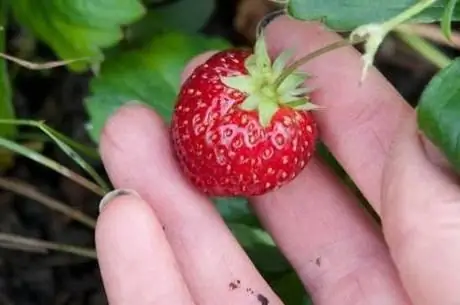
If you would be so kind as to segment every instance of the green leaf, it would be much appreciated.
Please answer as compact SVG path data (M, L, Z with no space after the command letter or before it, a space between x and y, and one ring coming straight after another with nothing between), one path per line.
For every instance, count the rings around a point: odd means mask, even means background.
M229 223L228 226L232 232L260 272L265 273L283 272L291 269L291 267L285 258L276 246L270 235L261 229L248 226L243 224Z
M12 92L10 80L8 73L7 66L7 61L4 59L0 59L0 119L15 119L15 113L12 98ZM16 126L12 125L0 125L0 137L13 138L16 134ZM7 8L8 2L3 0L0 4L0 26L6 29L7 19ZM0 30L0 52L5 52L5 29Z
M189 33L193 33L199 31L206 23L215 9L216 0L180 0L156 9L155 10L156 15L167 25L172 28Z
M321 0L290 0L288 3L288 14L297 19L322 21L330 28L337 31L350 31L363 24L383 22L404 11L419 0L376 0L372 1L354 0L343 1L341 0L331 0L327 1ZM411 20L422 23L428 23L441 20L444 13L444 8L449 0L438 1L423 12ZM460 9L455 9L452 15L452 20L460 20Z
M121 27L138 20L144 15L145 9L139 0L75 0L71 1L53 0L44 1L28 0L15 0L10 2L14 15L19 22L33 32L37 37L45 42L64 60L87 57L100 61L103 55L102 49L113 46L123 38ZM69 66L76 71L81 71L87 68L89 64L82 62L76 62Z
M301 281L295 272L290 272L269 283L274 291L281 299L285 305L313 305L313 304L303 285Z
M457 171L460 171L460 81L460 59L457 59L448 66L440 71L430 82L425 89L420 99L417 111L418 125L422 131L444 154Z
M118 108L128 102L135 100L151 106L168 122L171 116L180 84L180 77L183 70L188 61L195 56L207 50L227 47L227 43L221 40L212 39L197 35L191 35L175 32L171 32L158 35L148 43L141 47L114 54L106 59L102 65L99 75L90 82L91 96L86 99L85 104L90 117L89 131L94 140L98 141L100 132L107 118Z
M215 0L179 0L167 5L161 5L160 7L149 10L144 18L127 28L125 32L127 40L131 42L144 41L151 38L158 33L163 33L170 30L177 30L186 33L195 33L202 29L209 19L215 8Z
M260 226L259 222L257 218L250 209L247 199L243 198L235 197L224 198L223 196L219 198L214 198L213 200L217 209L225 221L231 223L231 222L235 223L244 224L252 226Z
M0 59L0 118L9 119L15 119L15 113L12 98L12 90L7 68L7 61L4 59ZM5 30L7 22L7 8L8 2L3 0L0 4L0 24L4 29L0 31L0 52L5 52ZM0 169L4 169L8 168L14 164L14 154L9 151L0 148ZM9 138L13 138L17 135L17 130L16 126L10 125L0 125L0 137Z
M457 0L448 0L448 2L445 8L443 17L442 18L441 22L441 26L443 33L447 39L451 39L452 32L451 25L452 19L454 12L455 7L457 3Z

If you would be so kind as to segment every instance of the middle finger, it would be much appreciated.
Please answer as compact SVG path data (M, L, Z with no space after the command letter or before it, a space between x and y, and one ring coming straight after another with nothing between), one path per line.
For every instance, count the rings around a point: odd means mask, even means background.
M326 165L315 158L295 180L277 191L252 199L252 205L264 225L295 269L315 301L315 304L333 305L384 304L405 305L409 304L380 232L375 224L360 206L353 194L346 188Z
M380 232L369 216L360 208L357 198L347 189L324 163L315 157L298 178L279 190L252 200L253 205L262 221L297 271L318 304L409 304ZM327 106L326 110L315 112L325 142L378 209L381 169L393 130L384 123L390 115L396 116L408 109L404 103L375 70L370 71L366 86L357 88L360 74L360 58L351 48L344 48L312 62L304 70L315 75L314 84L317 89L313 102ZM286 48L295 50L299 57L323 46L338 40L338 36L324 30L314 23L302 23L279 16L266 29L267 42L273 55ZM371 100L372 94L378 94L379 100ZM379 139L375 132L383 133ZM292 35L281 35L288 32Z

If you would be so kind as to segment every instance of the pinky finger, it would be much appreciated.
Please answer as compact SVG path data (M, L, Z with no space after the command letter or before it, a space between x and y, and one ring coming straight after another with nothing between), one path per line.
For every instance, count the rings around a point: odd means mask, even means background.
M101 273L109 304L114 305L134 304L139 305L149 304L166 305L172 304L183 305L194 305L193 300L180 273L172 252L163 232L162 227L151 208L138 196L124 192L122 196L117 196L109 201L103 208L96 227L96 245Z

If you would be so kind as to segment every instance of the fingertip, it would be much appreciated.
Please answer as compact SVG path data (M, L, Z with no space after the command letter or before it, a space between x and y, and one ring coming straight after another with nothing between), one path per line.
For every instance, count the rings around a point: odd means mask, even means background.
M108 121L103 131L100 143L100 152L104 167L113 185L118 188L134 189L150 203L149 194L154 183L157 190L154 195L156 201L168 201L170 196L177 197L178 193L190 194L201 196L192 186L182 173L176 160L174 150L171 144L171 138L167 125L159 115L149 107L141 105L127 105L118 110Z
M139 102L129 102L118 109L108 118L102 130L99 149L103 162L110 160L112 154L116 151L127 145L136 145L136 141L141 143L142 139L135 135L138 124L143 124L143 122L148 122L149 130L153 136L164 132L165 124L161 116L148 106Z
M424 135L422 131L419 131L419 135L420 141L426 156L432 163L441 169L446 171L450 171L454 172L452 166L448 160L439 148L431 141Z
M213 55L218 52L213 50L214 51L208 51L198 55L191 59L185 67L181 76L181 81L184 82L193 72L197 67L205 62Z
M123 195L114 197L106 204L99 217L96 227L95 238L96 248L100 270L106 294L110 304L162 304L166 300L173 304L188 305L193 304L191 296L180 273L179 268L164 233L162 225L149 204L136 194L123 192Z
M158 223L148 205L138 196L131 194L126 194L116 197L107 202L98 217L95 230L95 245L101 274L108 294L111 295L117 294L114 286L122 277L120 273L124 267L136 254L131 250L138 247L138 251L142 252L144 236L148 233L150 226L157 227ZM136 234L142 237L136 239Z
M140 198L139 194L134 190L126 189L116 189L114 190L109 192L105 194L103 198L101 200L99 206L99 212L102 213L102 212L107 205L115 199L122 196L136 196Z
M304 53L305 48L310 50L315 49L335 41L342 39L340 35L333 31L327 30L321 22L313 21L305 21L296 19L288 15L280 15L269 22L265 28L265 34L270 51L276 54L287 48L302 51L297 53ZM289 36L285 34L289 32ZM300 55L307 55L306 54L297 54Z
M381 216L384 235L394 261L405 287L415 304L432 304L436 303L453 304L452 300L458 300L459 295L458 290L452 283L458 283L460 278L458 273L453 272L451 267L459 263L460 244L457 237L460 231L460 209L458 204L460 195L460 190L454 174L444 169L431 159L424 146L423 137L418 130L415 111L403 118L403 122L398 126L398 134L395 138L385 169L382 187L382 203Z
M96 247L98 251L105 252L105 248L113 246L112 240L114 235L119 235L119 233L128 232L124 226L130 219L139 215L145 215L149 213L148 206L139 195L133 192L121 192L119 189L105 196L101 202L101 211L98 218L95 231ZM111 195L118 191L118 195ZM113 239L123 241L117 237Z
M114 131L119 131L118 127L122 124L128 123L137 117L143 117L147 115L151 119L152 119L158 123L162 124L163 120L160 115L156 113L156 111L147 105L142 102L138 101L130 101L119 107L119 108L107 119L102 131L102 139Z
M417 115L416 111L410 111L402 116L397 128L398 131L391 144L388 155L383 174L383 188L396 184L393 181L400 179L405 178L409 181L417 181L421 178L433 177L436 176L440 177L445 176L452 170L449 163L436 146L426 138L422 131L420 131L417 120ZM387 201L388 199L382 197L382 200ZM401 175L405 172L409 176ZM384 194L389 192L382 192Z

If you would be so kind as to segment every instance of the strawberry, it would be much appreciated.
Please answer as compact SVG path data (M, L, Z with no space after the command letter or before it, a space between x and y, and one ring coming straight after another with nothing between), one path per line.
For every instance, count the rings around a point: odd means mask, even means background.
M172 143L180 166L185 174L198 189L210 196L257 196L278 188L292 180L299 174L309 161L315 149L317 134L317 126L311 112L315 107L306 96L310 89L302 87L306 79L306 75L295 71L290 72L285 69L290 53L284 52L272 63L267 52L263 36L257 40L253 54L250 50L238 49L225 50L217 53L195 69L182 86L175 107L171 124Z

